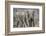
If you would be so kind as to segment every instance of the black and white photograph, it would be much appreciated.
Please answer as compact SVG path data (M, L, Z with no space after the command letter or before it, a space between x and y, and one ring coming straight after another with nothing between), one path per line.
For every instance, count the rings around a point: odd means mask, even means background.
M32 27L39 27L39 9L26 8L13 8L13 28L19 28Z
M45 31L45 26L44 28L45 24L44 26L45 22L45 16L44 18L45 14L45 10L44 7L45 9L44 5L46 4L42 3L33 3L21 2L8 2L6 5L6 33L9 34L15 35L22 34L33 34L37 33L35 34L40 33L44 33Z
M38 30L42 30L42 6L38 6L26 5L10 5L10 13L11 11L10 16L10 26L11 30L10 28L11 32L16 31L33 31Z

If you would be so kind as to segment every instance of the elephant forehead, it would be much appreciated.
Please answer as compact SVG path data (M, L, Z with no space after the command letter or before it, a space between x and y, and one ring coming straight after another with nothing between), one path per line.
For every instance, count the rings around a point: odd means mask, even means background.
M16 12L16 15L24 15L26 13L22 12Z

